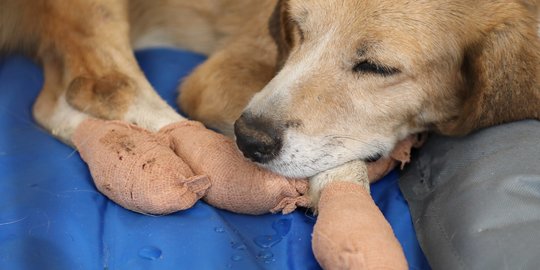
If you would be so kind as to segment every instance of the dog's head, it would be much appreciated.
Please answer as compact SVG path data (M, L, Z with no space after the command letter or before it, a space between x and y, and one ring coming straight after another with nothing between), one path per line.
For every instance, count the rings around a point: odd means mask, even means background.
M540 118L540 44L535 1L470 1L462 0L416 1L397 0L367 1L280 0L270 21L270 31L278 46L280 70L267 86L253 98L235 125L238 146L246 156L277 172L294 177L306 177L355 159L374 160L389 153L397 141L412 133L433 129L448 135L461 135L483 127L526 118Z

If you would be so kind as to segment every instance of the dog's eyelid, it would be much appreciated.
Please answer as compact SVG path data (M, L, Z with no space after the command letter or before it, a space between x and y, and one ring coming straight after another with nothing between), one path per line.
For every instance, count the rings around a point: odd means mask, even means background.
M370 60L363 60L356 63L353 68L353 72L360 73L371 74L375 74L384 76L388 76L400 73L400 70L397 68L386 66L375 62Z

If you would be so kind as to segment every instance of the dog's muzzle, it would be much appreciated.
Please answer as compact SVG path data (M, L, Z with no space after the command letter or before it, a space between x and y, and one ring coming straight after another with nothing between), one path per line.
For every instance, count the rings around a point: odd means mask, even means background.
M276 157L279 153L282 147L282 139L283 129L269 120L262 117L255 117L250 114L244 113L235 123L234 128L237 146L243 153L246 158L259 163L267 163Z

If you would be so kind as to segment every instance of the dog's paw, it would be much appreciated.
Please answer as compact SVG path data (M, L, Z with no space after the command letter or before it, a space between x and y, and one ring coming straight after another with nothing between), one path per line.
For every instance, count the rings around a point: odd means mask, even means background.
M199 122L193 121L184 121L164 127L159 133L171 140L172 148L176 153L180 157L188 164L195 174L209 176L211 187L204 196L204 200L212 206L238 213L249 214L262 214L270 212L278 212L289 213L298 207L309 207L309 199L305 196L308 190L306 180L294 179L289 179L271 172L260 167L245 158L236 146L233 140L223 135L210 130Z
M88 165L96 187L109 198L124 207L136 212L154 214L167 214L189 208L205 195L211 184L207 176L194 174L187 164L171 150L168 138L147 131L132 125L123 122L88 119L77 128L73 137L73 141L83 159Z

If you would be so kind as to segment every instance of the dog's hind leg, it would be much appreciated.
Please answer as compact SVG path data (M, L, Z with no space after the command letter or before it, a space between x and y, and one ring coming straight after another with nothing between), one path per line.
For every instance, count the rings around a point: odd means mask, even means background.
M178 101L182 109L192 118L202 122L206 125L219 130L226 135L233 136L233 124L255 93L261 90L276 74L277 48L266 28L267 19L264 15L247 23L248 27L239 35L231 38L225 46L213 53L207 61L201 65L184 81L179 90L180 94Z
M80 122L89 117L125 120L151 130L156 130L170 123L183 119L157 95L142 73L133 55L129 37L127 1L89 0L64 1L60 0L39 1L40 10L36 19L40 22L37 56L44 66L45 74L45 85L34 106L33 112L37 121L59 138L69 143L73 132Z

